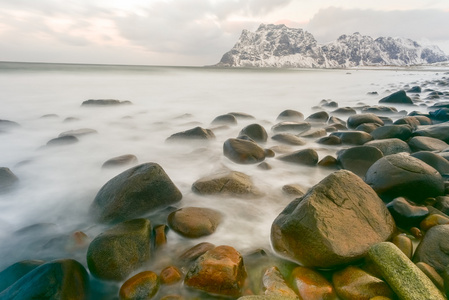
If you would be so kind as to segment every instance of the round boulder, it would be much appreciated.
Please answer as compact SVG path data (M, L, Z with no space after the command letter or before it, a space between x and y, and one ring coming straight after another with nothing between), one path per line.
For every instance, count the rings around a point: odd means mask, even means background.
M439 273L443 272L445 268L449 265L449 225L438 225L430 228L425 235L423 239L417 248L414 257L414 262L422 262L426 263L434 268Z
M408 143L410 147L414 152L419 151L442 151L448 148L449 148L449 145L445 142L441 140L435 138L423 136L415 136L408 141Z
M304 120L304 115L300 112L295 110L287 109L280 113L276 119L278 121L293 121L295 122Z
M5 167L0 167L0 194L8 191L15 185L19 182L18 178L9 168Z
M340 138L342 144L358 145L362 145L373 139L371 135L369 133L362 131L343 131L341 132L337 132L331 133L331 136L336 136Z
M408 153L412 152L408 144L404 141L400 139L396 138L389 138L391 139L386 139L376 140L370 141L364 144L364 146L372 146L378 148L383 154L385 156L389 155L404 152Z
M301 150L291 153L292 154L287 154L279 157L279 159L283 161L290 162L303 165L312 166L316 165L318 162L318 154L315 150L311 149L303 149L305 150Z
M222 214L215 210L207 208L191 207L186 207L175 211L171 213L168 217L168 223L171 229L185 237L192 238L197 238L209 235L215 232L215 230L220 223L222 218Z
M319 111L308 116L305 120L306 122L319 123L325 123L327 122L329 118L329 114L325 111Z
M347 123L348 127L354 129L360 125L364 123L372 123L377 124L383 126L384 122L376 115L372 113L367 113L365 114L360 114L352 115L348 118Z
M189 140L206 141L215 139L215 134L209 129L205 129L198 126L195 128L181 132L176 133L168 137L166 141L184 141Z
M223 149L224 155L232 161L239 164L252 164L262 162L265 158L265 153L264 149L254 142L246 140L230 138L224 142Z
M426 126L420 129L415 131L413 134L415 136L426 136L436 138L441 140L447 143L449 143L449 125L448 125L444 123L440 125L438 125Z
M344 169L351 171L361 177L363 177L371 165L375 163L379 159L383 157L382 152L378 148L371 146L357 146L344 150L338 152L337 161L340 166Z
M267 141L268 135L264 127L258 124L250 124L242 129L239 134L239 136L241 135L245 135L249 137L256 142L261 142L263 143Z
M372 137L377 140L384 139L397 138L404 141L409 139L411 137L412 133L412 129L409 125L405 124L401 124L403 125L387 125L379 127L371 132Z
M230 114L226 114L218 116L210 123L213 125L237 125L237 119L234 115Z
M297 136L289 133L279 133L277 134L276 134L271 137L272 139L285 144L292 145L305 145L306 143L304 140Z
M121 167L136 164L138 163L138 160L136 156L132 154L127 154L119 156L110 159L103 163L102 168L110 168Z

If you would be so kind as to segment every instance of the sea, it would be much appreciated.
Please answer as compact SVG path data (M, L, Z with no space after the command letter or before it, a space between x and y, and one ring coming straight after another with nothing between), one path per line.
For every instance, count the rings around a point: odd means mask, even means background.
M270 230L272 222L294 197L281 192L285 184L297 184L307 190L333 171L325 168L300 166L275 159L281 154L307 148L316 149L320 159L327 155L335 156L340 147L319 145L315 139L308 139L305 146L282 145L270 138L273 134L271 129L280 113L287 109L300 111L306 116L321 110L331 111L335 109L319 106L323 99L336 101L340 107L349 106L359 108L365 105L377 105L380 99L396 91L418 85L435 88L431 83L447 75L449 69L434 67L334 69L280 69L96 65L0 62L0 119L16 122L21 126L0 132L0 167L8 167L19 179L19 184L13 190L0 194L0 270L20 260L37 259L48 261L61 258L74 258L86 266L86 247L72 246L65 238L80 230L91 240L108 228L92 221L88 215L89 208L98 191L108 181L131 166L103 169L102 164L108 159L126 154L136 155L139 163L154 162L160 165L183 194L183 198L175 207L205 207L215 209L224 215L223 221L212 235L195 239L184 238L172 231L167 232L167 257L157 259L146 267L157 272L172 257L201 242L232 246L243 254L258 249L270 249ZM241 129L254 122L263 125L270 137L263 147L276 149L276 156L265 160L271 166L270 170L261 169L255 164L244 165L234 163L223 155L223 143L229 138L237 137ZM239 171L251 176L254 185L264 193L263 197L252 199L196 195L191 188L193 183L200 178L219 172L224 169ZM217 139L208 143L166 143L166 139L173 134L196 127L213 129ZM78 143L48 148L47 143L65 131L91 128L98 133L80 136ZM230 112L240 112L252 115L254 119L239 119L236 126L215 126L210 123L217 117ZM114 99L132 101L131 105L92 107L81 106L82 102L89 99ZM413 107L397 107L398 114L389 117L398 118L411 111L428 111L424 104ZM112 290L120 286L114 282ZM165 221L156 218L154 223Z

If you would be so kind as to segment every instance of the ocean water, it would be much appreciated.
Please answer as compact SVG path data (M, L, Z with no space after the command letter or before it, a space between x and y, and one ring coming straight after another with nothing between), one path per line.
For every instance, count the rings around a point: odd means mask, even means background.
M0 66L0 119L17 122L21 126L0 134L0 167L9 167L21 181L15 190L0 195L0 270L15 262L25 259L38 259L75 258L86 266L85 247L70 247L62 238L82 230L91 240L106 227L93 223L88 216L88 209L98 191L107 181L128 168L102 169L102 164L110 158L125 154L135 154L140 163L153 162L160 164L182 193L183 198L176 207L198 206L216 209L224 215L224 221L211 236L198 239L183 238L172 231L168 233L167 249L174 255L198 243L206 241L219 245L230 245L243 253L259 248L270 249L269 235L272 221L293 198L282 193L282 186L286 184L299 184L307 190L332 171L318 167L306 167L285 163L271 157L265 160L272 166L272 170L263 170L254 165L239 165L224 157L222 151L223 143L227 138L236 137L244 126L254 123L262 124L270 135L279 113L286 109L298 110L307 116L314 112L322 99L331 99L343 106L361 107L362 103L373 105L393 91L415 85L422 85L444 76L444 70L418 68L410 69L307 70L299 69L231 69L180 67L120 66L9 63L3 62ZM257 199L243 199L228 197L198 196L191 191L192 182L223 169L240 171L251 176L256 186L266 194ZM255 120L239 120L238 125L215 130L216 140L207 144L165 143L166 138L175 133L196 127L213 128L211 121L217 116L229 112L242 112L253 115ZM89 127L99 133L83 136L77 144L55 147L45 147L46 143L63 132ZM132 101L132 105L109 107L81 107L81 103L88 99L115 99ZM306 148L317 149L320 159L327 155L334 155L340 148L318 145L313 138L304 146L287 146L285 151L294 151ZM264 148L274 147L281 144L269 138ZM162 259L150 267L156 271L163 266ZM425 107L416 106L413 110L427 111ZM373 96L366 93L375 91L379 94Z

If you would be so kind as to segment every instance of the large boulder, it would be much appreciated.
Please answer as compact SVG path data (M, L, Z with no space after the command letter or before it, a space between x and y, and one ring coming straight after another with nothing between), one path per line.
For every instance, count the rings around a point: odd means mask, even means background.
M348 118L347 123L348 127L354 129L360 125L366 123L372 123L380 125L384 125L384 121L376 115L372 113L367 113L365 114L358 114L352 115Z
M8 267L0 272L0 292L1 292L13 284L18 280L31 271L44 263L44 261L38 260L24 260L26 261L21 261L14 264Z
M100 234L90 243L87 253L87 262L90 272L95 276L102 279L120 281L126 278L132 272L140 267L149 260L150 256L151 228L151 224L149 220L145 219L136 219L123 222Z
M338 152L337 161L342 168L353 172L361 177L363 177L371 165L379 159L384 156L381 151L377 148L372 146L367 146L357 146L346 149Z
M414 259L412 259L416 262L423 262L428 264L434 268L440 273L449 265L449 225L438 225L430 228L424 236L423 240L421 242L418 246L415 252Z
M439 196L444 194L444 182L442 176L433 168L424 162L405 153L400 153L386 156L380 159L369 168L365 176L365 182L373 188L384 201L388 202L398 197L404 197L416 203L422 203L426 198Z
M404 141L410 138L412 134L412 127L406 124L401 124L403 125L387 125L376 128L375 130L370 133L374 139L378 140L381 139L385 139L396 138L400 139Z
M222 219L222 214L215 210L209 208L193 207L184 207L169 214L167 221L171 229L185 237L192 238L197 238L209 235L215 232L216 228L220 223Z
M248 140L231 138L226 140L223 146L223 152L225 156L231 160L236 163L243 164L251 164L258 163L264 160L266 155L265 150L256 143Z
M356 175L350 171L343 170L332 173L308 191L306 195L291 202L273 222L271 230L271 239L274 249L285 256L307 266L325 268L331 268L358 260L363 257L371 246L379 242L387 240L391 237L395 229L394 221L384 204L374 191Z
M413 104L413 102L410 97L407 96L405 91L403 90L401 90L379 100L379 103L387 103L406 104Z
M61 299L72 299L77 300L88 299L89 276L84 267L78 262L72 259L61 259L40 265L27 273L7 289L0 293L0 299L50 299L54 300Z
M239 134L239 136L244 135L248 136L249 137L256 142L261 142L263 143L267 141L268 135L264 127L258 124L250 124L242 129Z
M372 140L373 140L373 138L369 133L362 131L343 131L339 132L335 132L331 133L331 136L336 136L340 138L342 144L358 145L362 145Z
M411 157L412 156L419 159L436 169L441 175L446 177L449 176L449 161L444 158L440 155L427 151L421 151L411 154Z
M445 123L438 125L424 126L418 130L417 130L412 134L415 136L426 136L436 138L441 140L447 143L449 143L449 125L446 123Z
M415 136L408 141L408 143L410 147L413 151L442 151L448 148L449 148L449 145L445 142L439 139L434 138L425 136Z
M303 165L312 166L316 165L318 162L318 153L313 149L302 149L304 150L299 150L289 154L284 155L279 157L280 160L284 161Z
M153 163L145 163L129 169L116 176L107 182L100 190L97 194L90 208L90 213L97 221L105 223L110 222L116 222L131 219L166 207L181 200L182 194L167 175L160 165Z
M400 139L396 138L392 138L388 139L374 140L368 142L363 145L366 146L372 146L377 148L382 152L384 156L395 154L403 152L409 153L412 151L411 150L408 144L404 141Z

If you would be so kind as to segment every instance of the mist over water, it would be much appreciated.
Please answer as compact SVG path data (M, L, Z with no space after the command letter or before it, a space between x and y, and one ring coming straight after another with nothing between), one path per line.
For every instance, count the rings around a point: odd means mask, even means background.
M358 70L238 69L106 66L0 63L0 119L18 122L21 126L0 134L0 167L9 167L21 181L18 188L11 192L0 195L0 270L19 260L28 259L52 259L73 257L86 266L85 249L63 248L59 253L53 245L54 238L69 235L76 231L83 231L92 239L106 228L89 221L88 209L99 189L110 179L127 168L101 169L102 164L108 159L125 154L135 154L140 163L151 162L159 163L183 194L183 199L175 206L182 207L192 206L213 208L223 213L225 219L213 235L198 239L182 238L172 231L168 233L168 248L182 251L202 241L207 241L219 245L229 245L243 252L258 248L270 248L270 228L273 220L294 197L284 195L280 189L286 184L299 184L306 188L311 187L332 171L317 167L303 167L270 158L266 160L273 170L263 170L254 165L238 165L223 156L223 143L226 139L237 136L242 128L253 123L260 123L272 137L271 128L276 122L276 118L285 108L301 111L307 118L322 99L330 99L339 103L339 107L355 106L359 103L376 104L379 99L407 84L415 85L443 76L434 70ZM251 176L256 186L266 194L257 199L242 199L226 197L198 196L191 191L192 182L224 168L239 171ZM215 117L229 112L244 112L254 116L256 120L239 120L237 126L215 130L216 140L209 143L165 143L166 138L175 133L196 127L213 128L210 124ZM45 148L46 143L63 132L89 127L99 133L81 136L76 144ZM132 101L132 105L109 107L81 107L81 102L90 99L115 99ZM291 152L305 148L313 148L318 151L320 159L327 155L335 155L337 148L317 144L310 138L305 146L287 146ZM264 148L281 145L269 138ZM378 96L366 95L377 90Z

